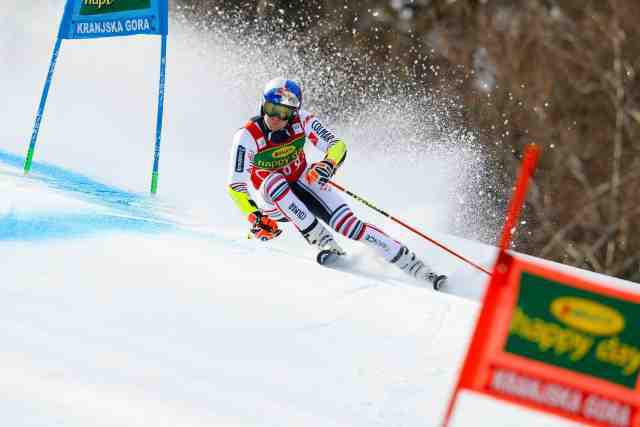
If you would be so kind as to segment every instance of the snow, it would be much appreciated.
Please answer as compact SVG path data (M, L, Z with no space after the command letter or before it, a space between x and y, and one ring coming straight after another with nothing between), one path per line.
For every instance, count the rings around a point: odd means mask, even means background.
M36 179L0 174L3 181L17 181L16 203L26 196L41 203L26 210L13 210L14 223L23 221L19 235L11 234L12 221L3 218L0 228L11 236L0 245L3 270L0 305L2 328L0 411L17 425L49 425L52 419L63 425L390 425L412 425L441 411L458 364L450 362L461 358L476 307L473 302L390 279L382 279L319 267L309 254L256 245L253 241L231 240L210 233L125 226L117 221L109 228L87 229L80 222L100 211L107 219L111 214L102 206L93 211L74 205L74 194L52 196ZM80 223L51 233L71 209ZM27 231L35 226L39 235Z
M263 83L250 79L238 100L229 98L225 83L229 70L217 74L216 62L198 57L178 30L169 53L167 105L158 198L147 196L152 159L158 40L137 37L81 43L64 43L31 173L23 177L21 169L59 15L63 1L8 1L16 19L2 28L2 57L13 65L0 70L1 112L0 143L0 413L4 424L14 426L438 426L469 339L487 276L354 202L355 211L409 244L452 280L442 294L421 287L353 242L340 242L351 254L347 267L332 270L315 264L313 252L290 227L274 242L262 244L246 239L246 225L226 195L226 159L231 135L256 106L245 102ZM446 184L455 186L463 172L460 161L469 154L449 149L444 157L432 153L389 176L392 164L355 142L339 179L404 219L487 269L495 257L494 247L451 235L448 220L460 209ZM465 394L454 425L551 425L549 418ZM404 190L419 186L420 198ZM358 132L341 123L346 134Z

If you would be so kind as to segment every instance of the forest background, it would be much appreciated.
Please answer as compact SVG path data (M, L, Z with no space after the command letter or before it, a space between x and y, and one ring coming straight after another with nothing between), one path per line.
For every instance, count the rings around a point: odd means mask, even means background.
M492 159L492 170L500 173L502 181L498 197L503 203L507 198L525 145L534 141L544 149L525 212L528 232L515 235L518 251L638 282L640 278L640 53L640 2L636 0L314 0L305 1L263 0L239 1L209 0L171 0L172 11L181 18L221 32L257 34L267 56L274 47L295 50L299 59L334 58L330 66L320 69L316 79L326 85L341 81L339 91L311 90L330 115L331 106L346 107L336 97L351 99L356 110L360 93L396 96L400 86L404 94L425 92L434 98L455 100L454 118L472 131Z

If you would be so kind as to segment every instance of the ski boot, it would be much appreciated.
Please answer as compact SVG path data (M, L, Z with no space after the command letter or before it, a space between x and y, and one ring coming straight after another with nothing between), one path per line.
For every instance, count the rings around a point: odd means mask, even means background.
M406 246L402 246L398 254L391 262L410 275L421 281L431 283L434 290L440 290L448 278L444 275L440 275L430 270L430 268L411 251Z
M310 230L303 234L306 241L310 244L319 248L320 250L317 256L317 262L322 265L324 265L334 260L338 257L347 254L337 243L334 239L332 234L316 219L310 228Z

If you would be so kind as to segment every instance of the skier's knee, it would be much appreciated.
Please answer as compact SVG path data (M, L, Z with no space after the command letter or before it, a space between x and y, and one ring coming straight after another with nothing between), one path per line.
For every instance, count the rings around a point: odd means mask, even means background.
M273 172L261 183L260 191L265 201L272 203L276 203L284 197L290 189L289 185L284 175L278 172Z
M357 240L361 240L365 230L366 224L356 217L349 207L345 204L337 208L331 216L329 223L332 228L339 233L350 239Z

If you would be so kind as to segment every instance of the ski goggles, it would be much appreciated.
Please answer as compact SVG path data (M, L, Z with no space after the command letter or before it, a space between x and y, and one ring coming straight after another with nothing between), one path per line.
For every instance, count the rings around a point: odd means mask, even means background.
M263 110L265 114L271 117L278 117L283 120L290 120L296 115L297 109L283 105L279 104L275 104L270 102L265 102L263 105Z

